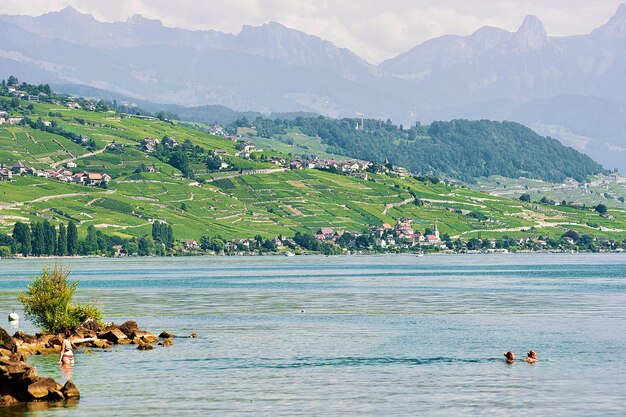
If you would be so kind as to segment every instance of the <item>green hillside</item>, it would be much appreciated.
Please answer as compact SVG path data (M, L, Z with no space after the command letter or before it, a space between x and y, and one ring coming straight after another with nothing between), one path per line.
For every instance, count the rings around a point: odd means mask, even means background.
M313 154L328 152L382 163L386 158L391 164L405 167L416 173L441 176L471 183L477 178L498 175L511 178L526 177L557 183L571 177L582 182L588 176L604 172L603 167L587 156L571 148L561 145L557 140L540 136L527 127L516 123L506 122L454 120L449 122L434 122L429 126L416 125L406 129L402 126L397 126L388 121L345 119L338 120L319 116L314 118L299 118L288 120L258 118L251 122L241 119L233 123L230 128L252 127L257 142L262 143L273 139L272 148L284 149L284 144L292 144L293 153L302 154Z
M626 239L626 210L611 207L609 217L602 217L591 209L546 206L498 197L448 185L427 179L403 178L383 173L368 173L368 180L315 169L291 169L261 161L278 152L256 152L250 160L234 156L241 145L230 139L212 136L165 121L148 118L126 117L114 112L70 109L60 104L14 101L9 97L0 97L0 107L7 109L11 116L26 116L22 124L0 124L0 162L10 168L17 162L39 170L57 168L74 163L73 173L85 171L109 174L112 178L106 187L90 187L29 174L14 175L11 181L0 181L0 232L10 234L16 221L31 223L46 220L54 224L76 222L80 236L86 236L89 225L109 235L125 238L149 236L155 219L170 224L178 241L219 236L226 240L239 238L293 236L297 233L313 233L323 227L360 233L370 225L395 224L403 217L411 218L416 231L423 232L437 221L441 234L456 238L468 239L479 235L483 238L561 236L567 229L621 241ZM176 138L180 145L171 150L161 145L152 153L140 149L143 138ZM222 161L229 165L225 169L209 171L204 161L218 149L223 151ZM182 153L186 159L185 174L175 166Z

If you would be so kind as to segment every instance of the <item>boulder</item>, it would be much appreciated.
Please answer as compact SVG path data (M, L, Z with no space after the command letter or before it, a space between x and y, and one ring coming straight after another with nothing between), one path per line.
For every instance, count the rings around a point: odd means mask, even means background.
M14 405L18 403L18 400L13 397L9 395L5 395L0 397L0 408L8 407Z
M100 323L93 319L86 319L77 330L80 330L84 332L82 333L92 333L96 334L97 332L101 331L102 327Z
M32 343L36 342L37 338L35 336L31 335L28 334L20 330L15 333L13 337L14 339L18 339L16 340L16 344L18 340L22 342L27 343Z
M27 386L33 383L39 379L39 377L37 374L35 367L31 366L30 368L26 370L26 371L18 381L18 383L22 385L23 386Z
M60 346L55 346L57 347L36 347L35 350L34 354L37 355L47 355L58 354L60 351Z
M62 340L62 338L58 335L41 334L37 334L37 338L35 342L33 343L40 345L48 347L61 346Z
M103 339L97 339L93 342L92 342L95 347L104 349L108 349L112 348L112 346L111 342L108 341Z
M134 340L138 338L142 340L147 343L156 343L159 341L158 340L157 336L151 333L145 331L139 330L135 330L132 334L130 338Z
M172 346L174 344L172 338L167 338L160 342L159 341L159 345L166 347L168 346Z
M76 386L71 381L67 381L63 387L62 387L61 391L65 397L66 398L79 398L80 394L80 393Z
M106 340L111 342L115 344L119 343L120 340L128 337L118 328L112 328L112 329L99 333L97 338Z
M175 337L175 335L171 334L166 331L164 331L159 334L159 338L170 339Z
M197 337L197 333L193 332L187 337L191 338L195 338Z
M139 343L137 347L137 350L150 350L154 349L154 346L152 344L143 342L141 343Z
M63 393L59 390L54 390L56 391L50 391L48 395L45 398L45 400L50 401L56 401L65 399L65 397Z
M76 329L75 334L76 335L78 339L82 339L93 338L97 336L97 332L92 330L80 327Z
M56 391L60 391L62 387L52 378L41 378L27 386L27 391L33 399L42 399L46 397L51 393L53 393Z
M0 327L0 348L13 352L17 351L17 347L15 342L12 337L8 334L4 328Z
M132 335L135 331L139 330L137 323L133 320L129 320L120 325L119 327L119 331L120 330L128 337L132 339Z

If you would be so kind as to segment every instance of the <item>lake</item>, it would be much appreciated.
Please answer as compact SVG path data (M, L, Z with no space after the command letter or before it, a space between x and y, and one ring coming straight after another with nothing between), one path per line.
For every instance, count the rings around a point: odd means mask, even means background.
M99 300L107 320L118 323L135 318L141 328L159 334L163 329L182 337L196 331L198 338L177 337L172 347L137 352L132 345L83 355L78 348L72 378L82 393L78 404L58 405L36 413L24 407L1 411L7 415L67 416L242 415L324 416L499 415L601 416L626 415L626 254L514 254L494 255L244 257L93 259L63 260L72 266L72 278L80 280L77 301ZM0 260L0 312L4 329L15 332L5 319L13 307L24 317L16 297L48 260ZM41 375L64 379L54 356L30 357ZM503 353L512 349L520 360L530 348L538 352L538 363L505 365ZM19 328L33 334L36 330L23 318Z

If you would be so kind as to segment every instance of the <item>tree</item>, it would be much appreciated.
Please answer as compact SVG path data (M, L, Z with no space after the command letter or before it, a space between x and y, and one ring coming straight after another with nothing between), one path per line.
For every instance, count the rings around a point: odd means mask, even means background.
M367 236L363 235L357 237L355 243L357 248L369 248L371 244L370 245L370 241Z
M599 213L600 215L604 215L607 214L607 210L608 212L606 205L602 204L599 204L595 207L595 211Z
M192 174L189 164L189 158L187 154L181 149L171 152L171 154L169 158L168 163L174 167L180 170L185 177L190 177Z
M210 242L208 246L208 249L215 251L217 253L223 252L225 249L225 242L220 238L215 238L210 241Z
M57 235L55 227L50 223L46 220L44 220L41 225L44 238L43 249L43 254L48 255L54 255L56 252L57 239Z
M563 238L567 237L573 239L575 242L579 240L579 235L576 231L572 230L569 230L565 233L560 237Z
M294 241L303 248L315 251L319 250L319 242L315 236L311 234L303 234L297 233L294 238Z
M87 236L85 240L84 250L84 254L89 254L93 253L97 251L99 247L98 242L98 238L95 227L93 225L89 225L87 229Z
M45 254L45 234L44 227L43 223L36 222L31 225L32 245L32 254L36 256L40 256Z
M530 194L524 193L526 194L522 194L519 198L520 201L527 202L531 202L531 198Z
M109 107L105 101L101 99L97 104L96 107L96 111L100 112L104 112L109 111Z
M144 237L143 237L139 239L138 244L138 252L139 256L147 256L151 255L154 249L154 243L151 239Z
M131 240L127 242L123 245L123 249L125 253L129 255L133 255L138 254L138 245L136 241Z
M263 242L262 247L265 249L269 251L275 251L276 249L276 245L273 240L267 239Z
M32 242L31 231L30 227L26 224L19 222L15 223L13 231L13 238L17 244L17 251L24 256L30 255L32 251Z
M212 171L219 170L221 167L221 162L222 164L221 158L217 155L213 153L207 157L206 162L207 170Z
M17 253L17 245L14 238L13 237L6 234L0 234L0 247L5 247L9 248L11 254Z
M60 224L59 228L58 239L56 249L56 255L61 256L65 256L67 253L67 247L68 243L67 236L67 231L65 225L61 224Z
M89 305L75 306L70 303L78 285L78 281L72 281L68 280L69 270L56 266L52 269L45 267L40 275L33 277L32 283L28 285L28 290L19 295L19 301L23 304L26 315L33 323L42 327L46 332L57 333L77 327L88 318L101 322L102 314L99 308Z
M69 221L67 228L67 255L73 256L77 254L79 248L78 233L76 225L73 221Z
M481 245L481 241L479 239L475 238L471 238L468 242L467 244L467 248L470 250L475 250L479 249Z
M166 248L172 248L174 241L173 230L171 225L157 221L154 221L152 225L152 240L156 243L165 245Z

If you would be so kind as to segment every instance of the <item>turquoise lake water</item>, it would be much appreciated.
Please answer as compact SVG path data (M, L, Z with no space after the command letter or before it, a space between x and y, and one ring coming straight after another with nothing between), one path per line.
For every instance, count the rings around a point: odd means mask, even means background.
M76 405L58 405L36 413L24 407L0 412L9 415L66 416L260 415L349 416L473 415L556 416L626 416L626 255L524 255L500 255L279 257L89 259L71 260L72 278L81 280L76 297L83 302L93 298L101 301L106 319L118 323L134 318L142 328L156 333L166 330L182 337L196 331L198 338L175 338L175 346L139 352L130 345L84 355L78 349L72 378L83 395ZM48 260L0 260L0 311L3 327L14 333L5 318L13 307L23 317L16 296ZM64 379L54 356L30 357L41 375ZM538 364L504 364L503 352L513 350L521 360L529 348L538 351ZM19 328L34 334L33 326L22 319Z

